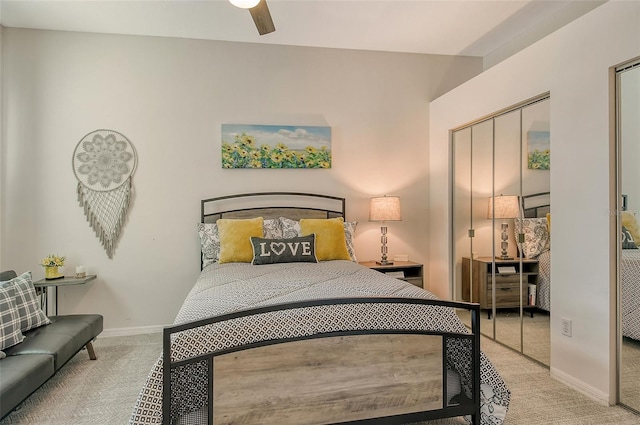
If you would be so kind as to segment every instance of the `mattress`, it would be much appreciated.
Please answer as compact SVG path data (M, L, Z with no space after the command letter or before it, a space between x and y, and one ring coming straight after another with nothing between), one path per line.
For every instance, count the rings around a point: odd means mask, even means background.
M298 301L345 297L400 297L434 299L434 295L420 288L349 261L327 261L318 263L290 263L255 266L247 263L212 264L204 268L176 317L175 325L250 308ZM408 312L405 305L384 304L383 310L372 310L365 305L357 308L352 305L330 306L283 313L278 311L271 317L257 319L243 318L215 329L209 329L207 335L216 334L216 338L204 337L202 328L179 335L173 342L172 358L176 360L267 338L283 338L294 334L298 335L329 331L352 319L361 327L382 322L393 324L397 322L399 327L412 326L421 329L447 332L468 333L467 329L452 309L432 306L420 306L421 311ZM490 361L481 352L481 424L501 425L507 412L510 398L509 389ZM131 424L162 423L162 357L153 366L137 400L130 420ZM201 395L193 382L177 382L172 379L172 392L175 386L178 395L172 398L172 416L179 419L202 407ZM462 388L469 382L468 358L460 347L447 346L447 366L460 375Z

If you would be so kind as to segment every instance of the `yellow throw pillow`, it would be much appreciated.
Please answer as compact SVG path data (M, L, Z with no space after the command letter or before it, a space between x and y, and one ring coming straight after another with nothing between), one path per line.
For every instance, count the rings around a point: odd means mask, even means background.
M263 217L258 217L251 219L218 219L216 223L218 227L220 240L220 252L219 263L240 262L251 262L253 258L253 250L250 238L255 237L263 238Z
M331 219L300 219L301 237L316 233L316 256L319 261L334 260L351 260L347 249L345 235L343 217Z
M546 216L547 225L547 229L550 235L551 231L551 214L549 213L547 213Z
M621 216L622 220L622 226L626 227L633 237L634 241L640 241L640 227L638 223L634 214L628 211L623 211Z

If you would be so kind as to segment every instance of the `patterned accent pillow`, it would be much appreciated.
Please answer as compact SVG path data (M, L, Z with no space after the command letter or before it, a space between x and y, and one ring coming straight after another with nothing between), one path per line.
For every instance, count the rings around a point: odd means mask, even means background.
M299 221L298 221L283 217L280 217L279 220L281 224L282 234L283 232L283 238L292 238L296 237L301 236L300 225Z
M315 253L315 233L307 236L283 239L274 239L250 237L253 250L253 257L252 264L257 265L280 263L305 262L318 263Z
M20 329L20 316L14 300L15 296L15 290L11 287L0 286L0 350L16 345L24 340L24 336Z
M344 225L345 233L345 237L347 248L351 261L357 262L355 251L354 243L356 226L357 226L357 222L345 222Z
M355 235L355 231L357 226L357 222L344 222L345 238L347 248L351 261L357 262L354 243ZM291 238L301 236L300 223L298 221L283 217L279 217L283 234L282 238Z
M202 259L203 268L212 263L216 263L219 261L220 251L220 238L217 224L213 223L198 223L198 233L200 238ZM265 238L274 239L279 239L283 237L283 233L280 221L279 219L264 219L263 230Z
M550 237L547 225L546 217L544 218L526 218L522 219L518 218L514 218L514 228L516 241L518 233L524 233L524 243L519 244L520 251L525 258L530 259L535 258L543 252L549 250L550 242Z
M218 262L220 250L220 240L218 226L214 223L198 223L198 231L201 243L202 266L205 267L212 263Z
M278 219L265 219L263 225L263 231L265 239L279 239L283 238L283 232L280 220Z
M622 245L622 249L638 249L638 247L632 235L628 229L624 226L622 226L622 232L621 237Z
M14 301L20 317L20 330L23 332L51 323L49 319L45 314L40 307L38 298L32 282L32 273L28 271L17 277L5 282L0 283L0 286L14 289Z

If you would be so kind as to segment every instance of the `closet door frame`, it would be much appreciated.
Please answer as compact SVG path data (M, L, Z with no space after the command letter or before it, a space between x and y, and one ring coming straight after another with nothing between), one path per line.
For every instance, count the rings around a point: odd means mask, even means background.
M456 133L465 130L471 130L471 143L470 152L475 152L473 145L474 126L492 121L491 190L491 196L497 196L495 182L496 119L511 113L518 111L519 115L519 135L518 140L521 156L517 163L519 167L518 196L523 196L522 151L524 142L522 136L522 113L524 108L541 102L550 100L550 93L547 92L460 126L449 131L451 167L450 184L450 212L452 210L450 234L450 250L451 266L454 271L450 275L450 292L455 300L462 301L456 297L462 292L458 286L462 277L457 275L458 262L464 256L458 251L456 238L462 231L454 228L456 221L456 172L457 168L455 163L456 155ZM500 227L500 220L491 219L491 231L492 239L491 254L493 258L491 269L492 273L491 315L496 319L496 302L495 283L496 257L499 253L495 244L496 226ZM525 313L524 306L521 301L519 308L520 326L520 342L517 346L508 346L525 355L524 348L524 328L523 317ZM474 239L477 235L473 223L473 214L470 212L469 248L464 250L469 253L469 257L473 257L474 249ZM496 320L492 320L492 328L490 333L483 333L488 337L498 342L496 328ZM469 267L469 281L473 283L473 267ZM520 292L522 290L523 275L520 271ZM469 205L473 205L473 193L470 193ZM518 270L523 271L521 259ZM470 187L474 188L474 182L470 182ZM473 159L469 159L468 163L473 164ZM522 219L522 209L519 215ZM513 231L510 225L509 232ZM471 170L469 174L473 176Z

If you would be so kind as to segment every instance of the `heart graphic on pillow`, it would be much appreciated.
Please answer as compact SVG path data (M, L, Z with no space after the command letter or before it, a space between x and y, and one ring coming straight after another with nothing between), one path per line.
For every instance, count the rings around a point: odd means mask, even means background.
M281 255L284 251L286 247L286 244L282 242L272 242L270 245L271 250L277 255Z

